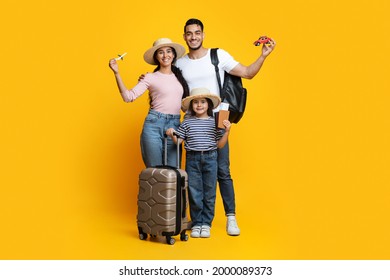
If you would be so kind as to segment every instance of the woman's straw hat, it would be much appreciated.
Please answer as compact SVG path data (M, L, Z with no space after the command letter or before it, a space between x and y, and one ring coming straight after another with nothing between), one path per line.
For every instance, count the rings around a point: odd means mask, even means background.
M156 65L156 62L155 62L153 57L156 50L162 47L172 47L176 52L176 59L180 58L181 57L185 54L185 50L184 46L180 45L180 44L172 42L169 38L159 38L161 39L157 39L153 44L153 47L149 48L144 54L144 59L147 63L152 65Z

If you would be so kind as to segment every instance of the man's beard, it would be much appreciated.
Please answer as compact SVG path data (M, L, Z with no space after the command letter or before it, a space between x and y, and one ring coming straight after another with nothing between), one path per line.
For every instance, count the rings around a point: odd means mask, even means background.
M201 48L202 46L202 44L200 44L200 45L196 47L192 47L188 46L190 50L195 51Z

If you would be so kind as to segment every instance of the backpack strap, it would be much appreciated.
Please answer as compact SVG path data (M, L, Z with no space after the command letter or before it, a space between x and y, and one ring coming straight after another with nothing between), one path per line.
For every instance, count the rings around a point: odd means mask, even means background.
M219 66L218 68L219 61L217 53L218 48L211 48L210 51L210 55L212 64L214 65L217 79L220 92L220 96L222 100L223 98L222 94L223 96L222 85L221 80L219 72Z

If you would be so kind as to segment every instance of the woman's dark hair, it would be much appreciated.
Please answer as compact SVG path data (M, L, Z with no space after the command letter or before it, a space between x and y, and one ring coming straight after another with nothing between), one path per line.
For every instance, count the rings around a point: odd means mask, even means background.
M211 99L207 98L205 98L208 104L208 108L207 112L208 116L213 117L213 109L214 105ZM196 114L193 110L193 100L195 99L191 100L189 105L188 107L189 113L190 111L191 116L195 116Z
M187 83L182 74L181 70L173 64L176 60L177 56L176 51L174 48L171 48L174 54L174 58L172 62L171 69L174 74L182 86L183 88L183 92L182 99L183 99L188 96L189 96L189 88ZM156 72L160 69L160 65L158 60L157 57L157 52L156 50L153 56L154 62L158 65L154 70L154 72ZM149 97L149 103L151 106L151 100Z

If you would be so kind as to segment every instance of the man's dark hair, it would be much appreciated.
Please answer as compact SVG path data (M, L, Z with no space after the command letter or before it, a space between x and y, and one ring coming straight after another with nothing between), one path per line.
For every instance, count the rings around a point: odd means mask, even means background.
M201 28L202 33L204 28L204 27L202 22L198 19L192 18L188 20L187 21L184 27L184 34L186 31L186 27L189 25L194 25L192 24L199 25Z

